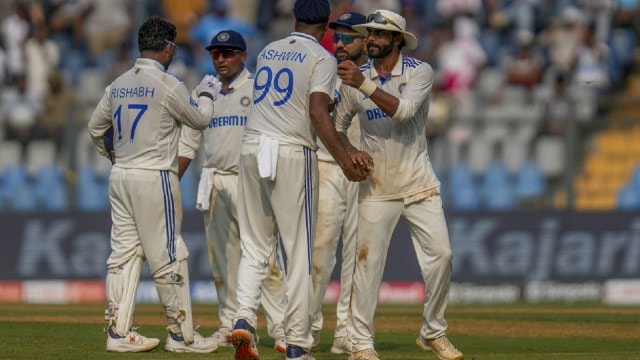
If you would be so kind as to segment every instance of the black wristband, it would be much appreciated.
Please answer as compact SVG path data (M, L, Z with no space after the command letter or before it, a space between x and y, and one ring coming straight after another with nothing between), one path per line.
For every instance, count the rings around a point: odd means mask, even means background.
M202 96L210 98L213 101L214 100L213 95L209 93L205 92L202 92L198 94L198 97L202 97Z

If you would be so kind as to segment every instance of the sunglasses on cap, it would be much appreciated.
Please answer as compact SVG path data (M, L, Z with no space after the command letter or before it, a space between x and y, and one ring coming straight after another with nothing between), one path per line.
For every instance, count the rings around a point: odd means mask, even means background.
M392 20L386 17L380 13L376 12L367 16L367 22L373 22L379 24L384 24L382 25L390 24L398 28L398 29L402 31L402 28L399 26Z
M244 53L242 52L244 51L237 49L212 49L210 53L214 59L216 59L220 56L221 56L225 59L229 59L234 57L238 54Z
M353 34L347 34L334 32L332 35L332 39L333 43L337 43L340 41L342 41L344 45L348 45L354 42L356 38L357 39L360 38L360 39L364 38L364 36Z

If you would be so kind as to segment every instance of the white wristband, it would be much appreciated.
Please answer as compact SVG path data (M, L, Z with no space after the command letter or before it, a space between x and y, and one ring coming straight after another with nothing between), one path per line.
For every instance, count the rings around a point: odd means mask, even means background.
M358 89L360 91L365 95L369 98L374 92L377 88L377 85L371 80L367 78L365 78L362 84Z

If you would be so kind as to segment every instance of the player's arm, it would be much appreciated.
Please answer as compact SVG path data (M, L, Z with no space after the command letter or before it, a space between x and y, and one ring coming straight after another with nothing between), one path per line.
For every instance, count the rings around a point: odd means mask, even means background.
M200 145L202 137L202 133L200 130L196 130L186 126L182 126L181 130L178 149L178 176L181 178L191 162L195 157Z
M368 176L368 172L352 163L350 155L342 144L341 140L330 116L328 111L329 97L326 93L320 92L313 92L310 96L310 118L318 136L333 157L342 169L346 177L352 181L359 181L363 180Z
M198 96L197 99L192 97L186 87L183 83L178 83L175 88L169 91L167 95L168 99L167 103L168 111L175 120L193 129L202 130L206 128L212 116L214 107L213 98L205 95Z
M418 66L411 76L402 93L402 97L397 97L376 86L372 80L365 78L355 63L348 60L341 62L338 66L338 74L341 78L343 83L358 90L368 97L385 113L391 117L394 121L403 122L412 119L426 98L430 95L434 76L432 68L426 63Z
M337 107L334 113L334 118L335 126L337 130L342 144L349 154L353 163L370 172L374 167L374 163L373 160L369 154L356 148L351 143L347 135L347 131L351 125L352 120L356 113L356 107L353 105L357 102L354 97L356 91L345 85L341 85L340 90L340 101L337 102Z
M111 116L111 111L109 93L110 87L107 87L103 96L94 110L90 118L88 125L88 129L92 140L96 147L99 154L111 160L110 155L105 146L104 140L104 136L108 129L112 127Z

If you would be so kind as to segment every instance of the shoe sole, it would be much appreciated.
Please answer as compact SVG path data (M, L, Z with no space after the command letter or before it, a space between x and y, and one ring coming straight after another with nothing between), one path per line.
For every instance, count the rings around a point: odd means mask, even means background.
M251 346L251 335L248 331L244 330L234 330L229 339L233 345L235 349L235 360L260 360L259 356L254 350Z
M339 355L344 354L350 354L351 352L346 349L338 347L332 346L330 350L331 353Z
M282 346L275 346L274 349L279 352L282 353L286 353L286 347Z
M218 347L211 349L200 349L188 347L182 347L180 348L165 346L165 350L176 353L210 353L214 352L217 348Z
M154 344L156 345L151 345L144 347L137 348L125 347L106 347L106 351L109 352L127 353L128 352L132 353L143 352L147 352L152 350L156 348L160 344Z

